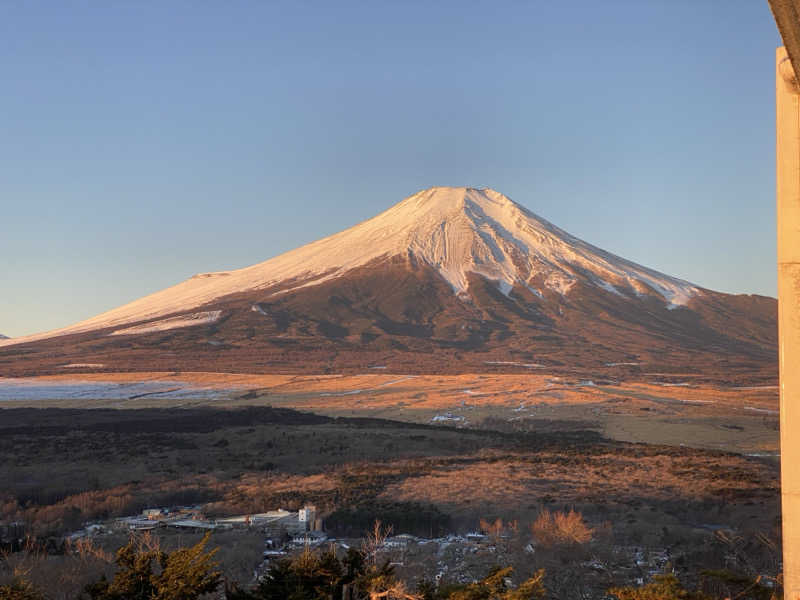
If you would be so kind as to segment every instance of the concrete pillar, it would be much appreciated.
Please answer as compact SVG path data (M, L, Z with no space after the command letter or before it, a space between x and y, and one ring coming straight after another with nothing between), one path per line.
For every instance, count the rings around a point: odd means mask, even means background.
M777 234L779 321L781 471L784 584L784 599L789 600L800 600L800 97L796 78L785 48L781 47L776 52L776 150Z

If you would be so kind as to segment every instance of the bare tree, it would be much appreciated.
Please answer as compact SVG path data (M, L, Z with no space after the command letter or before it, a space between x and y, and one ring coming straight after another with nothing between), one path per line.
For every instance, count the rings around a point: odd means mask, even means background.
M377 565L377 556L380 550L384 547L386 540L391 534L393 530L392 526L383 527L382 522L376 519L371 530L366 535L362 542L362 549L367 563L373 567Z
M370 591L369 596L370 600L421 600L421 596L408 592L404 583L400 582L396 582L391 588L380 591Z

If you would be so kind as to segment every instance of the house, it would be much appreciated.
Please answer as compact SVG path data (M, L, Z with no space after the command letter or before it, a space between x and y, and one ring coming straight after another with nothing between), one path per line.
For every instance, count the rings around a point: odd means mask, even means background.
M298 520L307 531L312 531L316 530L315 526L316 516L316 507L313 505L307 505L301 509L298 514Z
M184 529L194 531L203 531L212 530L220 528L231 528L224 525L220 525L206 521L194 519L181 519L168 522L168 526L180 529Z
M158 508L148 508L143 511L142 515L145 519L154 520L159 520L166 516L170 512L166 509Z
M292 539L291 544L300 547L304 546L315 547L319 546L329 539L327 535L321 532L303 532L295 535Z

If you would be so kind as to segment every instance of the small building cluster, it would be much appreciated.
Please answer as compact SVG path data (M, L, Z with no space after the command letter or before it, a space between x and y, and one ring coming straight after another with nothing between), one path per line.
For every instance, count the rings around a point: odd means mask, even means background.
M160 528L172 528L197 531L249 528L259 528L272 538L278 538L282 536L290 536L295 537L320 532L323 524L313 505L307 505L298 511L294 512L281 509L260 513L235 516L208 520L202 513L199 507L181 507L173 509L159 508L147 508L139 515L121 518L116 521L117 527L135 531L145 531Z

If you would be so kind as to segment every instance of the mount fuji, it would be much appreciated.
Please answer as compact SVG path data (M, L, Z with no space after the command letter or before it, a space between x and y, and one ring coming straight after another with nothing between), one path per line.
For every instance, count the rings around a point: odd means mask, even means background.
M576 238L492 189L436 187L418 192L371 219L339 233L244 269L199 274L174 286L60 330L0 341L0 375L52 371L67 362L100 363L113 370L198 370L272 372L333 372L359 370L377 365L398 371L421 372L543 369L574 372L605 370L689 372L714 378L775 376L777 302L769 297L719 293L631 262Z

